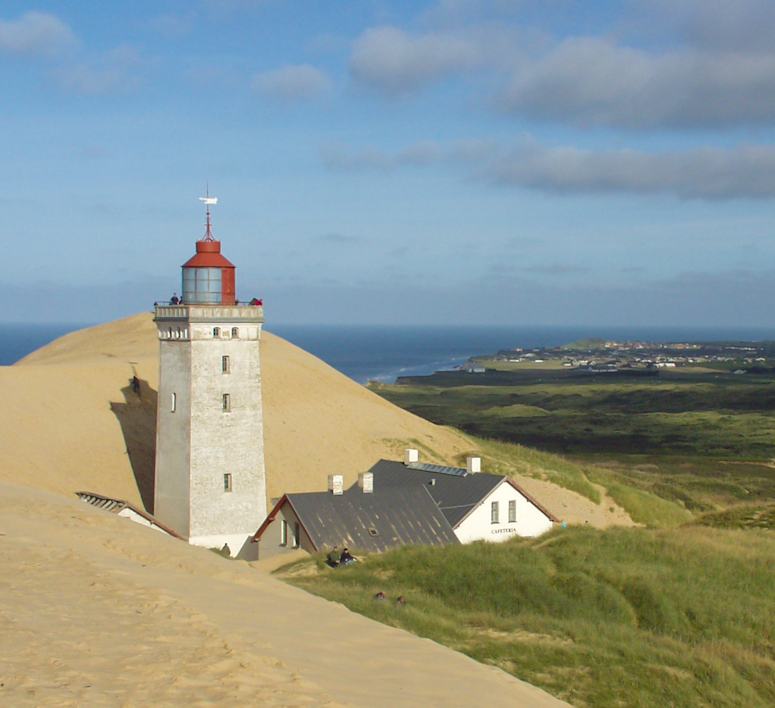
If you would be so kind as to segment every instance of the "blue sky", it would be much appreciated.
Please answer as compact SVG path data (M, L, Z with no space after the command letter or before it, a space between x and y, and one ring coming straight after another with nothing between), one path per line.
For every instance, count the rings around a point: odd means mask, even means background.
M199 197L207 183L220 200L213 218L226 255L238 265L239 296L265 298L267 319L279 323L492 324L769 325L775 294L775 3L768 0L634 0L621 2L556 0L440 0L433 2L290 2L286 0L201 0L91 3L5 1L0 8L0 116L2 240L0 284L7 296L2 320L99 321L146 309L179 288L179 268L203 230Z

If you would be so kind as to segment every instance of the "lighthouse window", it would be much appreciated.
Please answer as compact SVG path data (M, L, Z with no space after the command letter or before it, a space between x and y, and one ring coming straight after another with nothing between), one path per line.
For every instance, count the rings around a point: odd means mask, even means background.
M170 411L175 413L176 409L176 393L172 392L170 398Z
M227 473L223 475L224 492L232 492L233 489L232 484L232 473Z
M220 337L220 328L218 327L214 327L213 330L213 337Z
M190 304L205 303L217 304L221 302L222 273L220 268L195 268L183 268L183 301Z
M230 357L226 355L222 357L222 373L226 374L230 373Z
M224 412L230 412L231 408L230 394L224 393L222 399L222 408Z
M231 331L231 334L232 338L239 338L239 328L235 327L233 327Z

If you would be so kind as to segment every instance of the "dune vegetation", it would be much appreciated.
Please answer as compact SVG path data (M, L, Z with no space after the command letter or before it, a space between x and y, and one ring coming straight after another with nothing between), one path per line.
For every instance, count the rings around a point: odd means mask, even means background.
M442 548L405 548L375 556L353 566L332 571L319 560L307 560L279 572L292 583L380 621L432 639L506 671L578 706L736 705L763 706L775 704L775 646L773 642L773 539L769 530L728 531L694 525L671 529L617 528L603 531L585 528L558 529L540 539L515 539L499 545L482 543ZM385 602L373 600L379 590L388 595ZM394 602L402 594L406 605Z
M372 384L372 390L420 416L464 430L483 456L485 470L552 483L603 507L610 503L624 510L638 527L594 529L578 519L538 539L514 539L501 544L476 544L438 549L406 548L365 559L356 566L331 572L314 559L280 571L288 581L379 620L439 641L539 686L576 705L768 706L775 704L775 537L772 530L775 519L775 379L769 376L748 377L698 372L632 383L598 377L571 384L547 370L520 379L521 373L499 372L493 377L448 373L414 379L399 385ZM407 598L406 605L372 600L377 591Z

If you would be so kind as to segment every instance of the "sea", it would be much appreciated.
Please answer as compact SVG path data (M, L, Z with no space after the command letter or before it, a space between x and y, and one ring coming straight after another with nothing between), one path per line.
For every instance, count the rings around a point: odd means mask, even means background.
M450 370L463 364L470 356L493 353L500 349L556 346L584 338L596 337L620 341L631 340L659 342L694 341L752 341L775 340L775 328L747 327L644 327L608 326L375 326L325 325L273 325L267 329L315 355L359 383L366 383L371 380L390 383L400 376L423 375L439 370ZM10 365L31 352L68 332L88 326L84 324L0 324L0 365Z

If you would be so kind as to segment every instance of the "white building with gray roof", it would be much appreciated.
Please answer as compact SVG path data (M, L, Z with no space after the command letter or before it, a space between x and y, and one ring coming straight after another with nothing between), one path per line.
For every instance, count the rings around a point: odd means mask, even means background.
M507 476L480 473L480 458L469 458L466 469L421 463L416 450L408 450L405 463L381 459L367 472L360 475L358 483L345 491L340 474L329 476L329 492L289 493L280 498L252 539L259 544L259 557L263 558L299 548L313 553L344 545L365 552L376 552L403 545L444 545L477 541L501 542L515 536L532 537L548 531L558 519Z

